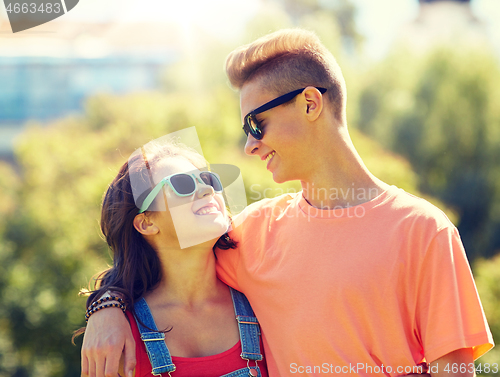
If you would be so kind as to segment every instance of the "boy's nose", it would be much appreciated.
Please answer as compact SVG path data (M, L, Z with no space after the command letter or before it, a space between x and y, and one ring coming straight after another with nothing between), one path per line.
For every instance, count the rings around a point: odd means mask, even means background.
M247 139L244 150L245 150L245 153L250 156L255 155L255 154L257 151L260 144L260 140L257 140L249 133L247 137Z

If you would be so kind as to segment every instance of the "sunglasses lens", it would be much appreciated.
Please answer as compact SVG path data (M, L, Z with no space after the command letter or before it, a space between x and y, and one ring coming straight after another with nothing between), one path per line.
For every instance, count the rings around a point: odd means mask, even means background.
M200 177L204 183L213 187L214 191L219 192L221 192L223 188L218 178L213 173L209 172L202 172L201 174L200 172Z
M247 119L247 121L250 131L252 134L252 135L256 133L256 129L257 131L259 129L259 125L256 120L255 117L251 116L250 115Z
M254 138L258 140L262 139L262 131L259 123L255 117L255 116L250 115L246 117L246 120L245 125L247 126L248 130ZM248 137L248 132L247 135Z
M172 185L179 194L184 195L189 195L193 193L195 191L196 187L195 182L192 176L185 174L178 174L172 177L171 176L170 181Z

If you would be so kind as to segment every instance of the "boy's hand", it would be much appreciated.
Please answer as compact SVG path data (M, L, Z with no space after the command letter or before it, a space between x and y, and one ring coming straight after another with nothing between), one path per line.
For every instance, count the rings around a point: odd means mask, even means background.
M126 377L132 377L136 363L135 350L135 342L133 338L130 326L121 309L117 308L106 308L95 313L89 319L85 333L81 353L81 357L82 377L114 377L118 376L119 365L122 352L124 353L124 369Z

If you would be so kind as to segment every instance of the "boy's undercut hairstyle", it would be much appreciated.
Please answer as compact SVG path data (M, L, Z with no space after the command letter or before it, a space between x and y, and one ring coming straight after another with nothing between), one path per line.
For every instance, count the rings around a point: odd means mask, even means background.
M285 29L266 35L247 45L241 46L229 54L226 60L226 72L231 84L234 88L241 89L245 83L254 80L259 80L263 86L278 96L294 90L309 86L322 87L327 89L326 95L332 105L334 115L340 122L345 122L346 91L344 79L341 70L332 54L325 48L317 36L312 32L299 29Z

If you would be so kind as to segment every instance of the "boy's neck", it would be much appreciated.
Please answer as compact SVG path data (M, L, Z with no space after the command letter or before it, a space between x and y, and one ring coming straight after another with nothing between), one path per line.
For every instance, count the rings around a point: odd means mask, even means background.
M361 179L341 182L322 183L318 182L301 182L304 198L311 206L322 209L333 209L346 208L362 204L372 200L388 189L389 185L372 176L365 179Z
M325 209L344 208L350 207L365 203L373 199L390 187L370 173L353 145L346 127L340 129L338 134L329 138L325 136L324 140L333 140L337 142L318 144L315 148L315 162L311 164L310 174L301 182L304 197L308 203L317 208Z

